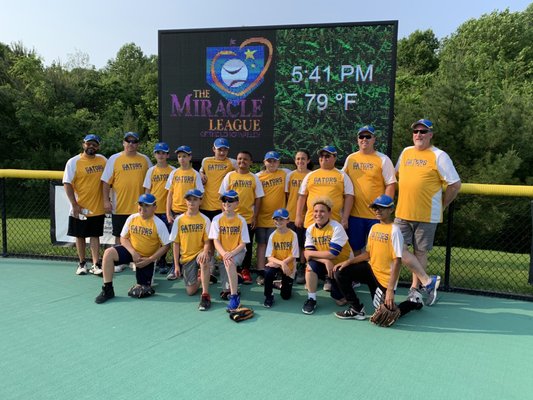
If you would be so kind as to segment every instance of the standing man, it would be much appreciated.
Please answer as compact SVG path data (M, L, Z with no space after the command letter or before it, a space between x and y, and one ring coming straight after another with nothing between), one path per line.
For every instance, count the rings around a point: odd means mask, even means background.
M383 193L394 199L396 179L394 167L389 157L375 150L376 137L374 127L367 125L358 130L358 140L359 151L348 156L342 169L350 178L356 194L348 222L348 234L350 244L355 255L360 254L366 243L371 227L379 221L369 207L373 200Z
M428 251L432 249L437 224L442 221L443 210L456 198L461 186L460 178L448 154L432 145L431 140L433 136L433 123L426 119L421 119L411 125L414 145L406 148L401 153L396 166L399 184L399 195L395 221L400 227L405 243L404 247L403 260L409 267L418 264L427 271ZM409 294L409 298L418 296L417 290L420 282L414 273ZM431 305L437 300L435 296L427 298L426 305ZM409 245L413 245L413 254L409 253L407 249ZM443 187L446 183L447 187L443 195Z
M152 165L150 159L145 155L137 152L139 144L139 134L132 132L128 132L124 134L123 146L125 150L112 155L109 159L104 170L102 177L103 185L104 207L106 213L112 213L112 232L115 238L116 245L120 243L120 235L123 227L129 215L133 214L137 211L136 202L140 195L144 193L143 183L147 172ZM121 272L125 267L125 265L117 265L114 272Z
M90 248L92 260L92 266L89 272L96 275L102 275L101 264L99 260L99 237L103 235L105 213L104 206L101 177L105 167L107 159L102 155L97 153L100 146L100 137L91 133L84 137L82 147L84 152L69 159L66 165L63 178L64 189L71 205L68 228L68 235L76 238L76 247L79 259L76 275L87 275L85 255L86 251L86 238L90 237Z

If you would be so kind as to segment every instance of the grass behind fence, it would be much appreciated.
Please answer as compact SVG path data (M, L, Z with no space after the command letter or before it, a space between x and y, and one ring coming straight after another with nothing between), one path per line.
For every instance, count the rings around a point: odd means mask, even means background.
M529 254L519 254L496 251L460 248L454 247L452 251L450 282L451 288L466 288L470 289L533 296L533 288L528 282L530 258ZM66 257L77 258L75 248L71 246L56 246L51 244L50 233L50 219L8 219L7 227L8 233L8 254L33 256L37 254L47 257ZM445 248L437 245L429 254L429 273L439 274L444 278L445 264ZM403 282L410 282L410 273L407 268L403 268L399 279ZM167 255L168 262L172 259L172 252Z

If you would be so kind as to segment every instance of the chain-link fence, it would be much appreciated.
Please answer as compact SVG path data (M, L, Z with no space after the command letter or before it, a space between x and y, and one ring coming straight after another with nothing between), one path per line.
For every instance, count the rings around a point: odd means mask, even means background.
M476 194L466 194L462 192L446 213L444 222L438 226L434 249L430 252L428 272L442 275L441 289L472 292L533 300L533 292L531 271L533 205L530 198L523 196L491 196ZM74 245L53 245L51 237L51 186L61 182L38 179L12 179L0 178L2 221L2 255L12 257L77 259ZM400 277L401 282L408 284L411 273L403 267Z

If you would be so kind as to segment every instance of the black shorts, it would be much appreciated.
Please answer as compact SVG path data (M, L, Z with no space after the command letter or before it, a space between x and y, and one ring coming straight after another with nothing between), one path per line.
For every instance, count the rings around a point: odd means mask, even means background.
M104 223L105 215L101 215L97 216L90 216L85 220L81 220L72 216L69 216L68 231L66 235L79 238L95 237L99 237L103 235L104 227Z
M204 210L200 209L200 212L206 216L212 221L215 216L221 213L221 210Z
M151 285L154 272L155 263L151 263L142 268L136 268L136 278L137 284L144 285ZM115 265L130 264L133 260L131 254L124 246L120 245L116 245L112 248L114 248L118 255L118 259L115 263Z
M113 236L118 237L120 237L121 232L129 215L125 215L113 214L112 217L112 232Z
M296 233L299 247L304 249L305 238L306 228L302 227L300 228L296 227L295 223L293 222L289 222L287 226Z

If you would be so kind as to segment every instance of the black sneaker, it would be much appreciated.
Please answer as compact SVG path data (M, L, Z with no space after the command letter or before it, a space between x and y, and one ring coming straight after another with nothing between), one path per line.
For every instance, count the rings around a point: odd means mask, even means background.
M271 308L273 306L274 302L274 296L269 296L265 298L263 305L267 308Z
M211 306L211 302L210 295L208 294L202 294L201 297L200 303L198 308L199 310L200 311L204 311L208 310Z
M317 306L317 304L316 300L309 298L308 298L304 304L302 310L303 313L308 315L313 314Z
M305 264L299 264L297 268L296 277L296 283L299 284L305 284Z
M114 291L113 287L110 287L102 286L102 291L95 299L95 303L100 304L105 302L115 297Z
M344 319L349 319L364 320L366 319L366 315L364 307L362 306L360 311L357 311L354 307L350 306L346 310L337 312L334 313L337 318Z

